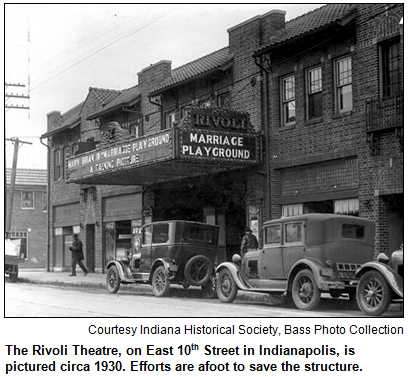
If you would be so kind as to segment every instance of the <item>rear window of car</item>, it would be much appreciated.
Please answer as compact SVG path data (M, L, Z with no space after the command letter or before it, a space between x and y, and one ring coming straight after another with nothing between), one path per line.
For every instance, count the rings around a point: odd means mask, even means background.
M185 239L191 241L199 241L209 243L211 243L214 237L213 231L214 232L215 231L213 228L209 227L202 226L198 225L190 224L186 226Z
M365 226L356 224L342 224L342 238L355 239L364 239L365 237Z

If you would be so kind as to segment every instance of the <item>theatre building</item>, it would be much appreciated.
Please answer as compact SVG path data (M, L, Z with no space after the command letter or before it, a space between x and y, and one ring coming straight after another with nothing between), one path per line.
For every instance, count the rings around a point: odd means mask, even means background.
M402 81L403 36L401 32L402 4L330 4L286 22L284 11L274 10L230 28L228 46L174 69L170 61L162 60L139 71L137 85L121 91L91 88L86 99L66 113L54 112L48 114L48 130L42 137L48 139L50 180L49 244L49 268L53 270L69 268L69 247L73 233L79 233L85 247L86 264L93 271L103 272L107 261L127 255L143 224L151 221L178 219L206 222L220 226L218 261L229 259L239 248L245 226L250 226L262 245L261 225L265 220L309 212L341 213L374 219L377 225L376 251L387 251L397 248L402 241L403 218Z

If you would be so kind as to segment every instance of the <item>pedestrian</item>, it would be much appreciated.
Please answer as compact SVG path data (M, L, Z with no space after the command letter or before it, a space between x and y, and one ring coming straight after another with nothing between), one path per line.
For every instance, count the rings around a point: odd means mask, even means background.
M79 239L78 234L73 234L73 241L72 246L69 247L69 251L70 249L72 253L72 272L70 276L76 276L76 265L78 264L84 272L84 276L86 276L87 275L89 271L85 266L82 261L84 258L82 241Z
M257 249L258 247L258 241L256 237L252 234L252 230L248 227L245 228L245 233L242 239L241 244L241 250L240 248L241 254L241 258L243 259L245 255L248 251L250 249Z

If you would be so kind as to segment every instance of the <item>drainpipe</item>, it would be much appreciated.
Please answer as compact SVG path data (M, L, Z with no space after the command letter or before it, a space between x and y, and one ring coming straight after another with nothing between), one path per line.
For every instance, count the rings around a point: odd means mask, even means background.
M51 211L50 202L50 149L51 149L49 145L44 143L43 142L41 136L40 139L40 143L46 147L47 147L48 151L47 156L47 261L46 272L50 272L50 224L51 226L50 219L50 209Z
M266 205L268 213L267 218L271 218L271 205L270 194L271 190L270 185L270 172L269 133L269 111L268 107L269 101L269 86L268 88L269 76L268 72L256 59L256 57L253 57L256 65L260 68L261 78L261 111L263 115L261 118L262 122L262 128L265 133L266 144L265 142L266 166L266 177L267 181L266 190Z

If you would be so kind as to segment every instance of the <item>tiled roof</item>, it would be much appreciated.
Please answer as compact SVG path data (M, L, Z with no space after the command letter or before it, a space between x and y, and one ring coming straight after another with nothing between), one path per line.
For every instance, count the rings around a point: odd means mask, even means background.
M106 105L107 104L120 94L122 92L119 90L115 90L99 88L91 87L89 89L90 93L92 90L96 96L100 101L102 105Z
M329 25L339 22L351 13L355 9L355 5L348 3L340 3L336 4L329 4L309 12L285 23L285 29L281 35L275 36L271 42L256 50L255 53L263 50L269 47L274 46L317 30Z
M136 100L140 97L140 91L137 85L128 89L123 90L102 108L96 112L89 115L87 118L90 119L100 116L102 114L112 110L130 103Z
M47 170L33 169L17 169L16 179L15 186L47 186ZM11 177L11 173L12 169L7 168L6 173L6 181L8 186L10 185Z
M172 77L162 86L155 89L151 94L159 92L174 85L195 77L199 75L204 74L212 70L222 68L222 66L231 61L233 57L229 52L229 47L225 47L189 63L175 69L171 72Z

